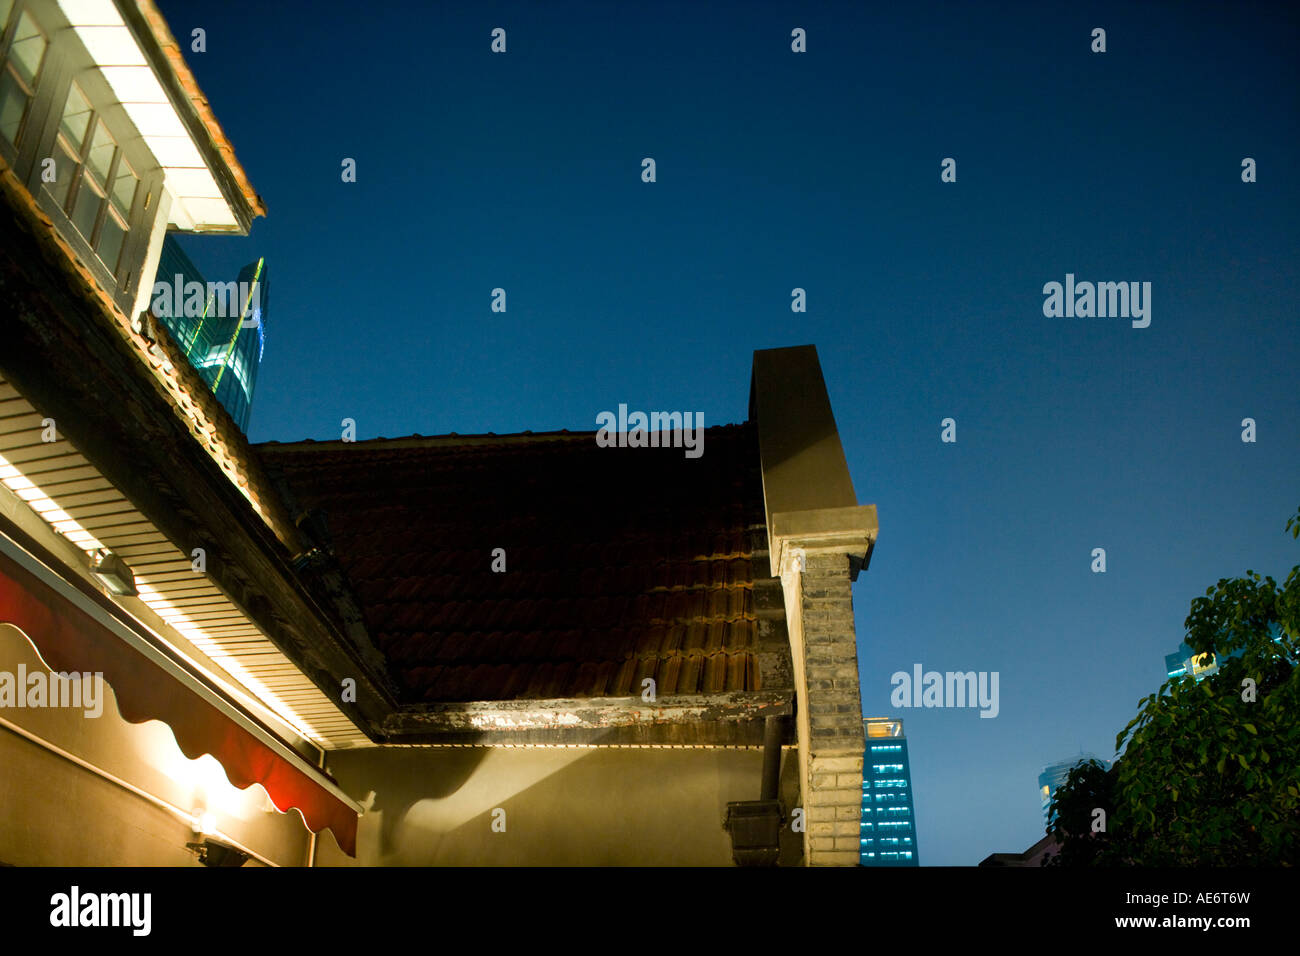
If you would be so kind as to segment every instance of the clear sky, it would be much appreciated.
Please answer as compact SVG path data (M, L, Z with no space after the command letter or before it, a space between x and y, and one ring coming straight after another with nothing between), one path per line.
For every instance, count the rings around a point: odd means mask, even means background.
M994 851L1021 851L1043 835L1035 779L1043 766L1085 749L1112 756L1115 736L1160 682L1192 599L1220 578L1253 569L1282 578L1300 555L1283 525L1300 503L1298 132L1300 22L1294 5L871 3L266 3L261 0L160 0L178 39L204 28L208 50L186 57L269 211L247 238L187 238L183 244L209 278L232 277L246 260L267 256L272 288L265 350L249 432L253 441L339 438L341 418L355 418L358 437L592 428L602 409L701 410L707 425L745 420L753 349L816 344L860 502L878 505L881 533L871 566L854 587L865 713L906 719L924 865L969 865ZM1000 711L891 708L891 673L924 669L999 672ZM1043 285L1086 280L1151 282L1150 327L1133 328L1129 319L1045 317ZM492 28L507 30L507 53L490 52ZM940 442L940 419L956 419L956 443ZM641 182L642 158L656 159L657 183ZM807 30L807 53L791 52L793 28ZM792 288L806 289L807 312L791 312ZM940 182L943 158L956 159L956 183ZM357 182L341 182L342 159L356 159ZM489 310L495 287L507 290L507 312ZM1106 53L1091 53L1093 28L1106 29ZM1243 158L1257 161L1257 183L1242 183ZM1106 549L1107 573L1090 571L1096 547ZM1240 440L1245 417L1257 421L1257 442Z

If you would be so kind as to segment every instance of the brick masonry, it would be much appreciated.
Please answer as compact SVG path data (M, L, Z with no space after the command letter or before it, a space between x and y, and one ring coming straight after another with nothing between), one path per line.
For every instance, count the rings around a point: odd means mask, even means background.
M859 861L859 833L864 741L860 697L849 555L827 551L794 555L781 571L798 702L797 722L805 813L808 824L805 836L805 860L808 865L857 865Z

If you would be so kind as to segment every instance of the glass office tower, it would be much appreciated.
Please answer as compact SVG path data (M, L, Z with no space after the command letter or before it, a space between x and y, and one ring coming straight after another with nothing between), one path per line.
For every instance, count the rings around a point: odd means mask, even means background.
M1237 648L1221 658L1215 654L1210 652L1199 655L1194 654L1191 648L1184 639L1175 652L1165 656L1165 666L1167 677L1171 679L1190 676L1196 683L1217 673L1221 665L1228 660L1242 656L1245 648ZM1275 644L1282 644L1282 632L1279 623L1269 624L1269 630Z
M1197 682L1216 672L1218 668L1217 660L1213 654L1194 655L1190 646L1184 641L1174 653L1165 657L1167 677L1172 678L1191 675Z
M865 718L866 744L864 756L860 850L860 864L866 866L914 866L919 865L907 743L901 719L883 718Z
M254 390L265 343L265 323L269 300L269 281L264 259L247 264L233 282L209 283L171 235L164 240L156 277L153 312L164 324L197 371L242 430L247 430Z
M1053 817L1050 807L1052 799L1056 791L1066 780L1071 769L1081 763L1094 760L1108 770L1112 763L1091 753L1080 753L1079 755L1045 767L1038 779L1042 811L1046 827L1050 828Z

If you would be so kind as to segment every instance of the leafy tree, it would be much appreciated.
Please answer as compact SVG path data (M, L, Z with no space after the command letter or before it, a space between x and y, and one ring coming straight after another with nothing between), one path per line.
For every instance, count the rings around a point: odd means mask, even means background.
M1248 570L1243 578L1223 579L1191 603L1186 641L1196 654L1215 654L1220 669L1198 683L1186 678L1171 679L1142 701L1139 713L1116 738L1116 750L1124 753L1108 775L1096 764L1074 768L1053 799L1057 818L1051 830L1061 848L1051 862L1061 865L1203 866L1208 865L1296 865L1300 860L1300 641L1300 565L1295 566L1280 589L1273 579ZM1089 822L1095 806L1106 810L1106 833L1093 835ZM1291 535L1300 539L1300 509L1286 524Z
M1044 861L1044 865L1071 866L1097 865L1111 849L1109 822L1113 813L1117 765L1107 768L1097 761L1089 759L1075 766L1053 795L1053 821L1047 832L1056 835L1059 848ZM1098 818L1098 809L1104 814Z

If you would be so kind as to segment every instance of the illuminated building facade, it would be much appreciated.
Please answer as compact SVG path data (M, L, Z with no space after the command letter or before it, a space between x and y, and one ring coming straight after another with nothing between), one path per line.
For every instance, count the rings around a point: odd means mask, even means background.
M1195 655L1189 644L1183 640L1175 652L1165 656L1166 675L1170 679L1189 676L1198 682L1218 672L1221 664L1221 658L1212 652L1199 655ZM1282 633L1278 624L1274 623L1269 628L1274 643L1281 645ZM1241 656L1244 649L1240 647L1223 656L1222 661Z
M915 818L907 744L901 719L868 718L864 720L866 742L863 771L860 864L866 866L919 866Z
M258 370L264 350L266 314L269 300L269 279L263 258L245 265L234 282L208 283L176 240L169 234L163 242L155 284L152 312L164 324L195 369L243 431L247 429Z
M1071 769L1081 763L1091 760L1095 760L1108 770L1111 762L1090 753L1082 754L1045 767L1039 776L1038 781L1042 812L1046 827L1050 827L1052 822L1051 803L1056 790L1065 782Z
M1187 642L1181 642L1177 651L1165 657L1167 675L1170 679L1185 676L1191 676L1198 682L1218 671L1218 662L1214 654L1195 655Z

